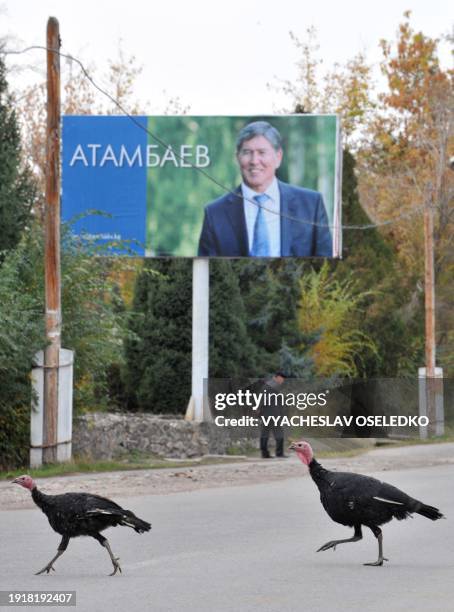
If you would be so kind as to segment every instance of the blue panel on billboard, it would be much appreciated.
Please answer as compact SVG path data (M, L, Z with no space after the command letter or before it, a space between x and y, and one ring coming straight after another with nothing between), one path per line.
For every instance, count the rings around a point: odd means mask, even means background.
M147 167L145 157L147 149L147 117L134 117L134 122L127 117L65 116L63 120L62 187L62 219L70 223L73 232L96 244L110 243L112 253L124 253L128 248L138 255L145 255Z

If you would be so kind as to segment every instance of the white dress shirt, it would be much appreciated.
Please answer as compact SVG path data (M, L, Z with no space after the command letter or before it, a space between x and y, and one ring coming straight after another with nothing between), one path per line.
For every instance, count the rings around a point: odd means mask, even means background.
M281 235L280 212L280 195L278 183L275 177L264 193L270 198L262 205L268 232L270 253L270 257L281 257ZM258 213L258 205L254 203L253 197L261 194L254 191L243 182L241 186L243 198L243 204L247 228L249 252L251 251L253 242L255 221Z

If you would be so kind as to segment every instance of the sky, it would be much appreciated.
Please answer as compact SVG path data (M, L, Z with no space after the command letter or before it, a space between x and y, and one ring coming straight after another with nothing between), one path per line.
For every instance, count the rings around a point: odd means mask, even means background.
M135 91L137 98L149 114L162 112L170 98L177 98L195 114L269 114L289 105L289 99L267 84L279 87L279 79L295 79L298 51L290 36L290 30L302 41L309 26L317 28L321 56L327 69L336 62L343 63L359 52L364 52L370 62L376 63L380 60L379 39L393 39L405 10L412 10L412 26L435 38L452 29L450 2L438 0L384 0L380 2L311 0L231 0L224 2L201 0L186 1L104 0L0 0L0 38L7 37L7 47L17 49L36 44L45 44L47 18L54 15L59 21L63 52L74 55L89 67L97 66L100 75L107 67L109 59L117 59L119 40L126 55L134 55L142 69ZM8 56L9 66L27 66L23 70L12 73L14 82L9 79L12 88L42 82L45 78L45 59L43 51L33 51L23 56ZM445 64L450 61L447 49L443 56Z

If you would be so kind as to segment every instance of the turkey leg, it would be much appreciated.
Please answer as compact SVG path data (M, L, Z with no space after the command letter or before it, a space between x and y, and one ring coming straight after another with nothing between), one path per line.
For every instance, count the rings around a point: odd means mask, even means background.
M63 536L63 537L57 551L57 553L47 565L34 575L39 575L45 572L49 574L51 570L55 571L53 564L65 551L68 545L69 541L69 536Z
M383 541L382 532L380 528L376 527L369 527L373 532L375 536L378 540L379 552L378 558L376 562L365 563L364 566L382 566L384 561L388 561L388 559L383 557Z
M97 535L93 536L106 548L108 552L113 565L114 570L110 575L114 575L118 572L123 573L119 564L119 558L115 557L111 549L108 541L105 537L98 533Z
M362 539L362 535L361 526L356 526L354 533L353 538L330 541L325 544L318 549L316 552L325 551L331 548L335 550L337 545L339 544L359 541Z

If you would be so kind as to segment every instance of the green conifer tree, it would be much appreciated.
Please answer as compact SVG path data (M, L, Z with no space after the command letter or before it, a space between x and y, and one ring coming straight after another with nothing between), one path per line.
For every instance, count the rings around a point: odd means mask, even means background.
M6 68L3 60L0 55L0 264L4 258L4 252L13 248L18 244L22 233L29 219L36 191L30 172L23 164L21 149L20 133L17 118L8 89L8 85L6 77Z
M124 376L129 408L161 413L184 413L191 393L192 325L192 262L188 260L169 260L159 259L147 263L137 279L129 325L130 334L125 341L126 366ZM246 314L236 275L233 271L230 262L213 260L210 265L210 313L209 376L216 378L235 378L255 375L255 365L256 350L248 335L246 325Z
M191 348L192 286L191 261L179 259L168 260L159 259L146 262L143 270L137 278L129 328L131 333L125 342L126 365L125 372L125 385L129 400L129 408L159 413L184 413L190 396L191 374Z
M314 342L312 338L304 338L298 329L297 314L300 287L299 280L304 269L304 262L293 259L279 259L272 262L256 260L241 260L234 263L234 269L239 278L241 291L246 308L248 332L257 349L256 372L257 377L283 369L289 375L299 377L308 376L312 371L312 361L306 357L307 348ZM305 349L300 348L304 343Z
M239 287L237 274L232 268L231 262L227 260L213 260L210 264L210 347L209 370L211 378L230 378L255 376L256 349L247 332L247 320L245 308Z

